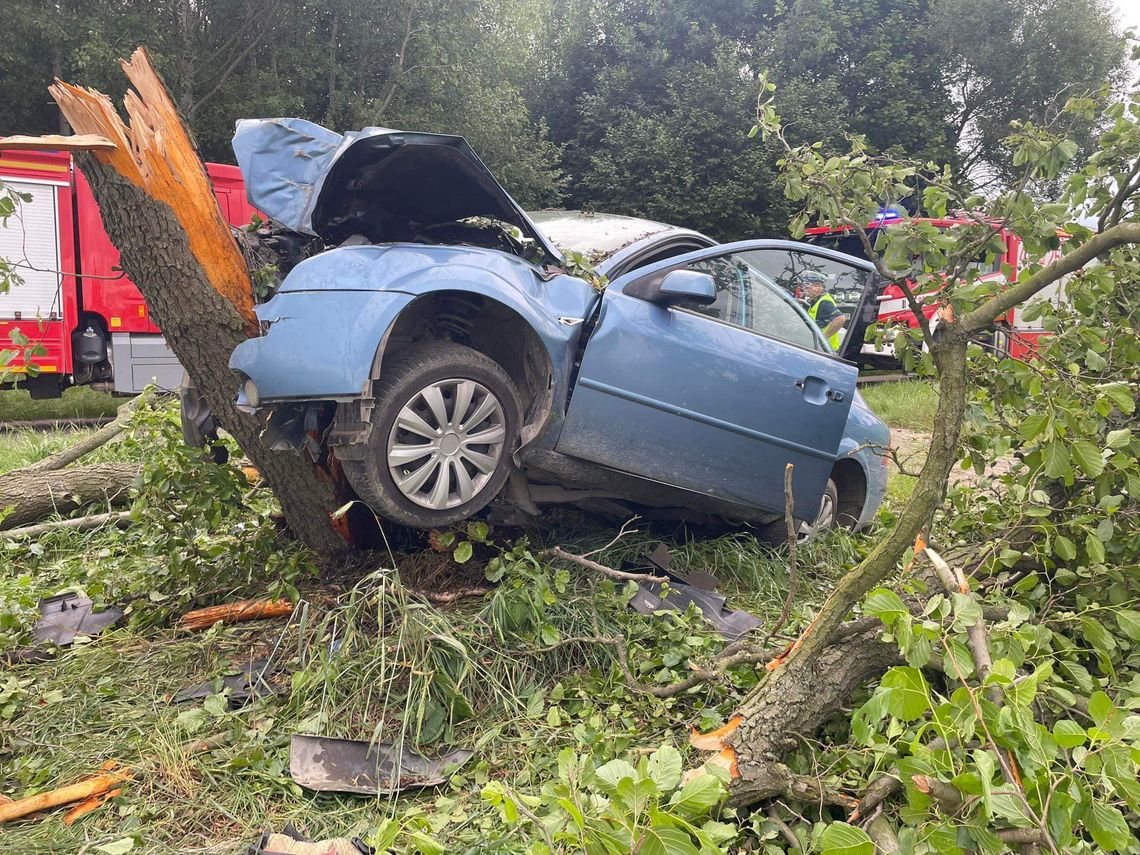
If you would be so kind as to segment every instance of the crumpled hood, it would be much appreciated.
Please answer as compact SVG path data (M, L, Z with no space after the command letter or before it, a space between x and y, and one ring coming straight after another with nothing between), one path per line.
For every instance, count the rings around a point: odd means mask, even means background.
M518 227L526 238L534 241L548 260L559 264L561 256L489 171L463 137L371 127L342 135L301 118L240 119L232 142L251 204L290 230L337 242L357 233L369 235L374 242L413 240L415 229L475 217L490 217Z

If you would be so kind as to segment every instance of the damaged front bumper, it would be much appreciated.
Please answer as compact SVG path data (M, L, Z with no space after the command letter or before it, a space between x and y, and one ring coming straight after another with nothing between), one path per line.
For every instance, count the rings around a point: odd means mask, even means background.
M292 401L351 400L364 394L379 346L397 316L414 299L414 295L395 291L343 290L281 292L255 310L265 334L240 343L230 356L229 367L239 375L240 388L235 402L241 410L254 411L263 406Z

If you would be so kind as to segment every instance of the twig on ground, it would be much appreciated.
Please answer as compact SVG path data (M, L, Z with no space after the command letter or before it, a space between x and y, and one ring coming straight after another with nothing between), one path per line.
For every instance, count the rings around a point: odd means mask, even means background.
M669 581L667 577L621 571L606 566L580 555L567 552L559 546L555 546L548 550L546 554L557 559L573 563L613 579L621 581L628 581L649 582L663 584Z
M586 558L609 549L625 536L629 534L637 533L638 529L630 529L628 528L640 518L636 515L624 522L616 536L603 546L586 552L581 555L582 558Z
M407 588L409 594L426 599L435 604L444 605L452 603L465 598L481 597L491 592L492 588L484 587L470 587L449 591L439 592L425 591L413 588Z
M769 819L776 827L784 838L788 845L794 848L800 848L803 844L796 836L794 832L791 828L780 816L774 805L767 808L767 815Z
M781 613L761 643L760 647L765 647L770 640L786 623L790 615L798 584L798 569L797 556L798 534L794 519L794 501L792 487L794 464L788 463L785 468L784 479L785 509L785 520L787 536L789 579L789 589Z
M6 540L27 537L35 537L57 530L72 530L83 531L99 528L106 525L125 526L131 522L131 515L129 511L96 514L77 518L54 521L0 531L0 539Z
M294 610L294 604L286 600L260 600L258 601L244 601L218 606L209 607L188 612L177 623L178 628L194 631L207 629L219 621L228 624L291 615Z

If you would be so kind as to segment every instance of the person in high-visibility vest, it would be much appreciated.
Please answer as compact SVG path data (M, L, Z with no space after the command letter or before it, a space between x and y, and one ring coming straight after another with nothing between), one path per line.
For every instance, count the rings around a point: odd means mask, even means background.
M846 323L847 317L841 313L834 299L827 291L827 276L816 271L806 271L798 275L797 280L803 290L809 316L814 320L833 349L838 352L841 341L840 331Z

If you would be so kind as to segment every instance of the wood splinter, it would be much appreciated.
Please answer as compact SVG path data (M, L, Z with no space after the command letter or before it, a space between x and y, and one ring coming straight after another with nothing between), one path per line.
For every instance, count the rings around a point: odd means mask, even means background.
M262 619L283 617L292 614L295 605L287 600L248 600L229 604L204 608L185 613L177 624L178 628L193 631L205 630L219 622L228 624Z

